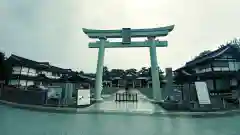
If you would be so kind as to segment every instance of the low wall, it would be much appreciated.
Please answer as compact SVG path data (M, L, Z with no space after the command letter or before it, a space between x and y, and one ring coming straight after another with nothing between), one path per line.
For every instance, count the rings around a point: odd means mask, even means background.
M73 108L61 107L48 107L37 105L32 105L22 104L10 102L6 101L0 100L0 104L2 104L17 108L23 109L34 110L38 111L51 112L55 112L70 113L75 113L77 112L77 108Z
M21 104L25 104L40 105L45 104L47 93L47 91L35 90L25 90L17 88L5 86L3 90L1 91L1 95L0 99L12 102L20 103Z
M75 108L71 108L53 107L47 107L36 105L24 105L16 103L13 103L5 101L0 100L0 104L4 104L9 106L11 107L24 109L33 110L44 112L61 113L68 113L77 114L75 113L82 114L110 114L117 115L115 114L124 115L130 115L137 116L135 115L146 116L155 116L174 117L188 117L193 118L193 117L197 118L208 117L221 117L238 115L240 114L240 110L233 110L217 112L155 112L153 113L138 111L127 112L115 110L93 110L86 108L77 109Z

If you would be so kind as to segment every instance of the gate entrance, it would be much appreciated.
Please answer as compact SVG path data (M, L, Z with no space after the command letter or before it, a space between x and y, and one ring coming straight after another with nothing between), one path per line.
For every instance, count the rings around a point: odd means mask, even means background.
M89 43L89 48L99 48L98 53L97 68L96 72L95 91L95 100L97 101L102 100L101 96L102 86L102 82L103 68L104 58L105 48L118 48L139 47L147 47L149 48L151 64L152 87L153 91L153 97L155 102L158 102L162 100L162 95L160 86L159 75L159 70L157 62L156 47L167 47L168 43L167 41L160 41L155 39L156 37L160 37L167 36L169 32L170 32L174 29L174 25L169 26L156 28L142 29L138 29L124 28L116 30L105 30L89 29L83 28L83 32L88 35L89 38L95 39L99 39L99 41ZM111 42L106 40L110 38L121 38L123 42ZM131 38L145 38L143 37L147 37L147 41L131 41Z

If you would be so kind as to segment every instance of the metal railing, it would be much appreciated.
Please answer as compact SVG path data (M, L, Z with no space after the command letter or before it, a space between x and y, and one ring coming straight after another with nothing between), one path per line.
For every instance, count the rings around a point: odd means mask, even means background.
M137 93L130 93L126 92L124 93L116 93L115 101L119 102L123 101L127 101L136 102L138 101L138 98Z

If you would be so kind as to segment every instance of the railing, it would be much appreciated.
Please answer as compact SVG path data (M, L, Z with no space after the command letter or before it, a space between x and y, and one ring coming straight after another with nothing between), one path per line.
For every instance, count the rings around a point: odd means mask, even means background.
M138 98L137 93L130 93L126 92L124 93L116 93L115 101L119 102L124 101L128 101L137 102L138 100Z

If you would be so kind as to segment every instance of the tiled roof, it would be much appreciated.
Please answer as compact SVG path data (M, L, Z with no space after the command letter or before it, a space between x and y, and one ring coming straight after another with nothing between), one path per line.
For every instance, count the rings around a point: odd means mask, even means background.
M49 62L39 62L35 61L25 58L12 54L8 59L9 62L10 60L10 63L18 65L18 64L21 65L26 66L37 69L41 69L49 71L52 71L64 73L68 73L69 69L65 69L50 65Z
M199 56L192 60L188 62L182 67L175 70L175 72L178 71L185 69L188 69L190 67L203 62L207 60L213 59L221 55L226 52L230 49L238 49L235 45L231 45L229 44L224 46L223 46L216 50L212 51L211 52L201 56Z
M202 56L200 56L186 63L187 66L194 65L198 63L200 63L206 60L218 57L219 56L228 50L228 49L234 47L231 45L228 45L224 46L216 50L206 54Z

